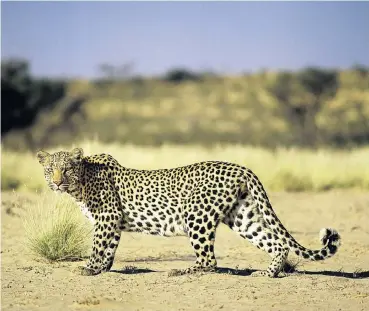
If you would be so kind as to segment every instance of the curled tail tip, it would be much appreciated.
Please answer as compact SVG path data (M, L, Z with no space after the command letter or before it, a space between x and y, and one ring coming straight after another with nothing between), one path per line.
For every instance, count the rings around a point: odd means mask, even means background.
M323 245L333 245L337 247L340 246L340 242L341 238L339 234L335 229L331 228L323 228L320 230L319 237L322 244Z

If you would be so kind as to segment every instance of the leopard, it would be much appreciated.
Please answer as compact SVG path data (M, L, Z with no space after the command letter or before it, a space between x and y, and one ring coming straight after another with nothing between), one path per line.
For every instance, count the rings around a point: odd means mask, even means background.
M250 275L274 278L284 274L283 270L290 251L305 260L320 261L333 256L339 248L341 237L334 228L321 228L319 236L323 248L315 250L309 249L299 244L284 226L275 213L262 183L252 170L240 165L223 161L205 161L173 168L146 170L124 167L111 155L104 153L86 156L82 148L76 147L69 151L58 151L51 154L41 149L37 153L37 158L43 169L46 182L50 189L58 193L66 193L72 197L92 224L93 239L91 252L85 265L77 268L79 274L86 276L93 276L111 270L122 232L139 232L167 237L180 236L187 236L189 240L196 257L195 263L186 268L170 270L169 275L180 275L216 271L217 265L214 248L216 233L219 224L224 224L232 230L271 257L271 262L266 270L256 270Z

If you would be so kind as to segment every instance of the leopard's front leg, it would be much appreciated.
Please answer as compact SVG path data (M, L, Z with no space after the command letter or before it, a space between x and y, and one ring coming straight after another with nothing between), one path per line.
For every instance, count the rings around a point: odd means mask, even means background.
M92 251L87 262L86 266L82 266L78 267L80 274L88 276L92 275L96 275L106 270L103 266L104 258L110 243L115 237L118 226L114 221L113 224L105 222L106 218L110 219L110 215L105 213L101 213L97 218L94 225L94 230ZM120 232L119 235L120 238Z
M105 271L109 271L113 264L115 253L119 243L123 219L123 215L120 200L118 195L115 191L114 186L108 180L104 180L104 189L98 195L94 194L90 195L88 191L84 191L84 199L88 206L98 206L98 208L91 210L95 220L94 227L94 235L91 255L85 267L80 267L80 273L83 275L95 275ZM91 178L86 186L86 189L96 187L96 183L101 181L101 179L97 181L92 179Z
M118 197L112 190L107 197L101 196L100 208L94 211L95 217L94 232L92 252L86 266L79 268L81 275L96 275L105 271L109 271L113 263L116 250L118 246L120 238L123 218Z
M119 244L121 234L121 230L117 229L119 230L116 230L113 237L108 245L105 250L101 267L101 270L105 272L110 271L114 261L115 253Z
M80 274L85 276L89 276L96 275L100 273L101 273L101 268L100 268L102 260L101 251L99 245L102 245L100 241L100 234L99 230L100 226L98 222L95 222L94 229L93 244L92 251L90 255L87 263L86 266L79 266L78 269Z
M121 232L119 225L120 222L115 220L115 215L105 213L101 213L94 225L94 232L92 252L87 263L86 267L79 267L80 273L87 276L96 275L102 272L109 271L113 263L116 250L118 246L120 238Z

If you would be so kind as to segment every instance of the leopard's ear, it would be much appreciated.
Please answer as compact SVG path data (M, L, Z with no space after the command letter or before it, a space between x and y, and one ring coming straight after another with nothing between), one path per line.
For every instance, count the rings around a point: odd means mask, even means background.
M81 148L75 148L71 151L72 159L75 162L80 162L82 160L83 156L83 149Z
M38 160L41 165L45 165L48 161L50 157L50 154L44 151L41 150L37 152L37 156L36 154Z

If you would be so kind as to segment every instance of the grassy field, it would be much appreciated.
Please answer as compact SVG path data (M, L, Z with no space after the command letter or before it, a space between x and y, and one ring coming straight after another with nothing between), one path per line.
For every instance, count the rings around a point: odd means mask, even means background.
M84 149L86 155L100 153L107 153L112 154L123 166L140 169L149 169L168 168L186 165L195 162L207 160L220 160L234 162L249 167L258 175L268 191L324 191L332 189L346 189L369 190L369 147L341 151L325 149L319 149L314 151L294 148L278 148L273 151L267 149L237 145L221 145L210 148L191 146L166 145L159 147L140 147L131 145L105 144L93 141L85 141L78 145ZM8 190L15 189L20 190L39 191L46 188L42 168L39 164L34 154L11 151L2 149L2 163L1 184L2 190ZM72 146L60 146L47 151L69 150Z

